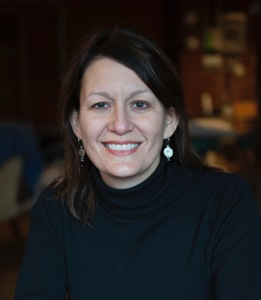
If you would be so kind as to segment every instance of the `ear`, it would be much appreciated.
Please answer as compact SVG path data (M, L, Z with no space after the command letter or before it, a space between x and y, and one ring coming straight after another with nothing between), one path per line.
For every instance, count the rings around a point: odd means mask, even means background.
M74 132L74 133L77 137L78 138L82 140L82 135L80 126L79 117L79 113L75 110L74 110L71 116L70 120L71 126Z
M175 111L172 107L167 110L166 123L165 129L164 132L164 139L166 139L172 136L176 130L177 127L179 123L179 117L177 116Z

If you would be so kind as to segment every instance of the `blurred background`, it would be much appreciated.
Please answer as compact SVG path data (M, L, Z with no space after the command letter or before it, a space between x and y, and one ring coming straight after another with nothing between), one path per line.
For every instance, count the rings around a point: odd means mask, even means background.
M58 111L57 105L61 80L71 54L81 37L96 28L118 25L124 25L140 30L155 40L173 60L182 78L193 146L205 162L239 174L249 183L255 195L260 211L261 195L261 123L260 118L261 84L261 41L259 37L261 29L261 0L134 0L130 1L114 0L0 0L0 7L0 300L13 300L16 282L30 224L30 210L41 190L51 182L63 167L63 152L57 119Z

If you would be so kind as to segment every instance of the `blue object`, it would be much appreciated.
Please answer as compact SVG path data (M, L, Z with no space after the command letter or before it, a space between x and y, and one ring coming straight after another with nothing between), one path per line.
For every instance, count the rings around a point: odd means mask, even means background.
M24 165L22 173L22 177L27 180L30 192L33 192L36 186L39 177L43 169L43 163L41 153L37 136L35 133L34 128L32 124L28 122L16 121L11 121L7 122L0 122L0 167L7 160L17 155L22 155L24 159Z

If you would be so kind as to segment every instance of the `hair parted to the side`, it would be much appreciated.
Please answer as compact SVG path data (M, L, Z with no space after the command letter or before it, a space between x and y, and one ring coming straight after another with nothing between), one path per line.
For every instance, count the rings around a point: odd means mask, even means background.
M135 30L118 27L112 29L102 30L97 30L82 41L81 46L75 51L67 73L64 79L61 91L60 102L61 124L63 136L65 153L65 166L64 171L61 176L53 183L53 187L58 197L65 200L71 212L75 217L91 226L91 221L95 211L96 202L94 186L90 172L92 163L86 155L84 167L80 168L80 161L78 153L79 149L79 145L70 123L71 116L74 110L79 111L80 105L79 97L83 75L90 64L95 60L101 57L105 57L113 59L133 70L150 89L164 106L167 109L172 107L179 118L179 124L174 134L170 139L170 145L174 150L173 163L199 170L207 170L211 169L203 164L192 148L189 132L187 115L185 109L184 99L182 87L179 76L170 58L150 39Z

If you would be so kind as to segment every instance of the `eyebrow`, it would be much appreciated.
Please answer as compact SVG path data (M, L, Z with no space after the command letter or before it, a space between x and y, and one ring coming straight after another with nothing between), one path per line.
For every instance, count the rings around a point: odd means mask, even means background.
M140 90L136 90L131 93L130 92L129 98L131 98L137 95L144 93L152 93L149 90L145 89L138 89ZM96 95L101 96L106 98L110 98L110 97L109 93L100 91L96 91L98 92L93 92L86 96L88 97L94 95Z
M151 93L149 90L145 89L142 89L134 91L130 94L129 98L131 98L139 94L146 93Z

